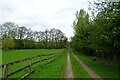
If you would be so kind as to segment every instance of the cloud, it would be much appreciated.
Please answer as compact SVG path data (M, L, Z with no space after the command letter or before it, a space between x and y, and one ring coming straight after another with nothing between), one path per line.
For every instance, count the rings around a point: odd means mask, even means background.
M0 3L0 24L3 24L5 22L10 21L15 23L21 26L25 26L34 30L42 30L42 31L47 28L49 29L52 28L57 28L63 31L67 37L69 37L73 36L73 28L71 26L75 18L75 14L77 10L78 11L83 8L83 9L87 10L88 6L88 1L86 0L1 0Z

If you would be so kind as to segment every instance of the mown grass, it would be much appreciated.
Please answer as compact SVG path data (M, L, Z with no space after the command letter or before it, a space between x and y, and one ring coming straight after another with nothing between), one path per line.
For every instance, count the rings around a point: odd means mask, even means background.
M20 49L22 50L14 50L2 51L2 59L3 57L2 62L3 64L13 61L22 59L27 58L33 56L35 56L41 54L46 54L59 52L65 50L63 49L27 49L29 50L25 49Z
M95 72L104 79L110 78L108 79L118 78L118 69L112 65L110 65L102 63L101 62L100 60L92 61L91 57L87 56L84 55L76 51L73 52L78 56L78 58L84 62L86 64Z
M79 61L76 61L72 53L70 53L70 56L72 68L74 77L76 80L80 78L82 79L83 77L83 79L87 78L91 78L91 77L83 68L78 62Z
M39 55L40 54L44 54L57 53L62 51L65 49L39 49L33 50L29 49L31 50L15 50L3 51L2 54L2 59L3 57L2 63L4 64L14 61L19 60L33 56ZM29 61L26 61L19 63L8 67L8 71L9 73L18 69L24 67L24 66L29 64ZM27 69L24 70L10 77L11 78L18 78L24 75L30 71ZM33 59L32 62L34 62L38 60L40 60L40 58L35 58L37 59ZM33 68L39 65L40 64L37 64L33 66ZM41 57L43 58L47 57L45 56L46 57Z
M28 78L64 78L64 74L66 62L66 51L63 55L51 63L46 65L43 67L42 65L37 67L37 70Z

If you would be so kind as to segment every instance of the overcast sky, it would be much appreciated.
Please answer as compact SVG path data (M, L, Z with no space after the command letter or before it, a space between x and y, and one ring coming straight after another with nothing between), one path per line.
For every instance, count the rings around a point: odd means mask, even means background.
M46 29L54 28L62 30L63 34L64 32L67 37L70 37L74 35L73 31L72 24L75 18L75 13L81 9L88 11L88 0L0 0L0 24L2 24L9 21L19 25L20 26L25 26L32 29L32 30L39 31L44 31Z

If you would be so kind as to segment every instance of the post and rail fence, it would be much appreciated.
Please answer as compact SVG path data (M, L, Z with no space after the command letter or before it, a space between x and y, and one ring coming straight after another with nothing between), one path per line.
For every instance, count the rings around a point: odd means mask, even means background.
M64 52L63 50L62 52L49 54L42 54L35 56L34 56L27 58L15 61L7 63L8 64L4 64L0 65L0 68L2 68L2 79L6 79L5 80L9 78L11 76L26 69L27 67L29 71L27 72L29 73L27 73L18 80L21 80L27 77L36 70L31 68L33 67L32 66L35 64L40 63L41 65L41 62L46 61L45 65L46 64L48 64L53 61L60 57ZM16 70L11 72L12 73L8 73L8 70L11 65L14 65L25 61L29 61L28 65L25 66ZM40 58L40 59L34 62L31 62L33 61L31 60L36 58ZM44 56L46 56L46 58L41 58Z

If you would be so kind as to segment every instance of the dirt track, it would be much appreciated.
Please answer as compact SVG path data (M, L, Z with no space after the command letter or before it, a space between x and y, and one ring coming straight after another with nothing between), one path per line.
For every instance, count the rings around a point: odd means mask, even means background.
M67 61L65 73L65 78L71 80L75 80L73 78L73 74L71 65L69 53L67 55Z
M94 77L94 80L102 80L100 76L99 76L92 70L84 63L74 54L73 53L74 58L78 61L81 66L82 64L82 66L88 73L93 79Z

